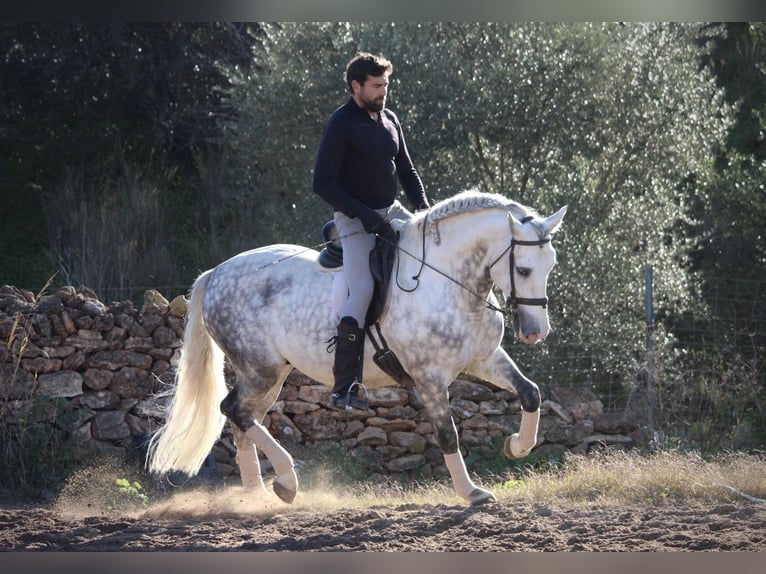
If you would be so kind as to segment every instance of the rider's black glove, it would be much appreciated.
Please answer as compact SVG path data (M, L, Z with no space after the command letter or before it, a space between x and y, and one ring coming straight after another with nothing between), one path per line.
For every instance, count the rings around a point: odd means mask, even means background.
M378 233L386 226L391 227L386 223L385 219L374 210L366 206L362 205L358 210L356 215L361 221L365 230L369 233Z
M397 244L397 236L389 222L384 222L384 224L376 229L375 233L380 237L390 244Z

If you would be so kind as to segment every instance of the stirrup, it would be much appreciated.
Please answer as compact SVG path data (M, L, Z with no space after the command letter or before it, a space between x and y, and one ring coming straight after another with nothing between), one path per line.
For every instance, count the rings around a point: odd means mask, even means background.
M357 380L356 380L349 386L349 395L354 391L355 387L361 388L364 392L364 399L360 398L357 390L355 397L356 396L360 400L367 402L367 398L368 394L366 386Z
M331 399L331 403L332 407L340 410L349 411L355 410L366 411L369 409L369 403L367 399L367 390L365 386L357 381L354 381L349 387L345 394L333 393ZM361 387L364 391L364 398L360 397L358 393L353 392L356 387Z

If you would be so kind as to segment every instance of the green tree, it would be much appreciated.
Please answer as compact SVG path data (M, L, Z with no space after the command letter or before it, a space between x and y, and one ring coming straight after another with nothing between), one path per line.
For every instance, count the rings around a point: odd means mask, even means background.
M699 42L703 47L703 63L715 76L717 82L735 111L735 119L730 125L725 143L717 151L717 172L720 176L704 192L691 207L698 224L692 231L698 238L691 253L692 266L710 277L733 277L762 281L766 280L766 236L763 232L763 222L766 217L766 141L766 25L759 23L727 23L707 26L702 31Z
M748 446L742 437L750 436L750 444L766 441L766 371L762 362L766 343L766 311L756 303L766 287L766 236L763 232L763 222L766 217L766 147L764 141L766 110L766 27L761 23L742 23L728 22L702 26L697 41L701 48L701 63L715 78L733 112L733 121L715 151L715 177L704 185L681 186L679 192L686 195L689 225L682 229L688 245L688 266L699 278L699 296L706 304L707 313L686 312L670 317L669 323L678 340L673 373L677 381L668 397L675 400L679 420L686 423L688 436L696 443L730 446Z
M312 175L316 152L324 124L332 111L345 101L342 73L349 52L343 46L346 26L342 24L286 24L266 26L264 42L256 56L262 64L261 69L249 72L232 70L230 100L238 114L227 124L224 141L228 165L224 183L211 198L210 213L218 230L219 251L231 254L245 248L277 242L290 242L308 245L319 244L321 224L332 217L329 209L312 191Z
M719 86L724 88L726 100L736 107L735 119L730 128L727 140L727 147L759 160L766 160L766 69L763 65L766 61L766 24L762 22L728 22L710 24L703 27L697 40L704 50L701 60L703 65L711 69Z
M199 158L216 153L222 120L236 113L224 100L229 68L250 68L256 64L251 53L261 29L256 25L224 23L179 23L19 24L4 23L0 27L0 157L0 185L5 199L3 237L12 247L7 259L14 282L43 284L52 270L69 257L58 249L77 250L83 228L67 229L60 212L62 188L78 180L76 202L62 207L73 211L87 204L91 213L116 202L108 197L115 185L102 185L122 178L129 182L137 171L150 180L167 184L166 173L174 172L173 186L193 189ZM124 268L105 270L105 275L119 275L136 283L143 281ZM60 270L74 281L85 281L91 277L67 268ZM130 236L138 243L132 257L143 257L151 247ZM29 228L35 231L31 242L8 241L26 233ZM95 236L110 229L87 228ZM150 201L167 200L165 190ZM112 265L118 258L106 259Z
M259 27L219 23L176 23L160 24L105 23L101 24L3 24L0 28L0 71L3 77L0 144L4 161L28 181L41 186L57 179L61 170L53 167L87 165L113 155L116 150L131 161L145 162L154 156L167 156L168 160L192 167L192 151L214 140L220 134L219 121L235 112L222 99L227 82L226 68L250 68L254 62L252 53Z

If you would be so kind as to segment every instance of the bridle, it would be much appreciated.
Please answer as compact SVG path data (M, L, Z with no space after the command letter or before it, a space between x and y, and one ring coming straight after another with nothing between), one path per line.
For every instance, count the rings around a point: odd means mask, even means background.
M515 272L514 249L516 245L525 246L537 246L541 247L551 241L550 235L534 241L516 240L512 235L510 244L487 268L488 273L496 263L507 253L509 253L509 269L511 289L509 296L506 299L506 303L515 316L519 305L535 306L539 306L545 309L548 304L548 297L536 298L519 297L516 295L515 278ZM532 216L527 216L519 221L523 224L534 219Z

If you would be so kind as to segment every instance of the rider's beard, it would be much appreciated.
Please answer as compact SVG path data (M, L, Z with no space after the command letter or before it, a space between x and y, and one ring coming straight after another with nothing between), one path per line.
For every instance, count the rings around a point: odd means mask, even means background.
M375 112L380 112L384 108L385 104L385 98L381 97L376 100L365 102L365 107L368 111Z

